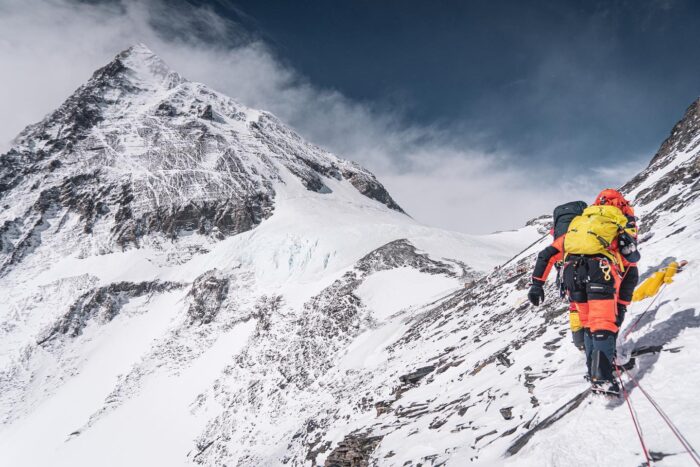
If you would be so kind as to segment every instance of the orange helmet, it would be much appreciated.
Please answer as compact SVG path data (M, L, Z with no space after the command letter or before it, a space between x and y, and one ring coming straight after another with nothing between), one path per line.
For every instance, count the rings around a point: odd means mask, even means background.
M611 205L619 208L625 215L634 216L634 210L630 204L619 191L612 189L603 189L597 197L593 205Z

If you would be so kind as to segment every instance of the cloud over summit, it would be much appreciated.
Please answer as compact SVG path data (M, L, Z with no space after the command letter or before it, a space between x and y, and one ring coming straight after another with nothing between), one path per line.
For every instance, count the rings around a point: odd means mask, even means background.
M284 62L268 45L227 17L223 19L211 9L192 6L184 2L136 1L86 3L67 0L5 0L0 6L0 61L5 71L0 77L0 149L7 149L9 140L28 124L38 121L66 98L98 68L131 44L143 42L186 78L203 82L250 106L271 111L310 140L345 158L357 161L374 172L408 213L421 222L451 229L477 233L517 227L527 219L548 211L556 204L578 198L588 199L603 186L620 184L628 177L618 171L605 170L574 176L569 168L531 165L512 149L479 150L479 133L460 123L442 127L407 124L401 110L378 109L369 103L352 101L333 89L319 88Z

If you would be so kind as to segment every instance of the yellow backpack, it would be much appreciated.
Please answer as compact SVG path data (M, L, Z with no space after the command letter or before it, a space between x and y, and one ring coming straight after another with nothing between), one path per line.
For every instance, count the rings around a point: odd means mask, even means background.
M608 249L620 231L625 229L628 221L626 217L619 208L609 205L594 205L585 209L581 215L574 218L568 228L564 242L564 249L566 254L594 255L601 254L617 262L615 255Z

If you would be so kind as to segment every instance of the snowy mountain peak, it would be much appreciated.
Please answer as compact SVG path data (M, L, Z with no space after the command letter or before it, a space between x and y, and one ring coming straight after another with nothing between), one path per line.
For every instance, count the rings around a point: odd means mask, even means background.
M641 232L645 233L652 229L659 218L668 213L677 213L690 206L700 197L700 98L689 106L682 119L675 124L669 136L662 144L648 166L621 188L636 202L638 214L643 214Z
M155 60L162 61L145 43L139 42L129 47L118 54L117 57L118 57L125 61L135 60L136 61L150 61Z
M116 61L130 71L134 77L142 82L157 86L161 86L166 89L170 89L179 84L185 81L179 74L175 72L161 59L156 55L144 44L138 43L119 53L113 62L102 69L116 70L120 67L114 65Z
M670 135L662 144L660 148L651 161L649 165L653 165L666 158L671 154L678 151L688 152L692 150L696 145L700 144L699 135L700 137L700 98L699 98L691 104L686 111L683 117L673 128Z
M369 203L373 208L403 212L373 175L356 164L341 159L309 143L269 113L253 110L202 84L185 80L141 43L122 52L98 71L56 110L40 122L24 129L9 152L0 158L0 200L8 206L0 215L6 233L1 238L0 275L32 252L30 238L38 242L39 226L45 226L50 218L62 218L62 233L74 239L65 243L87 254L169 241L194 234L218 240L252 229L274 212L276 195L296 183L313 193L328 194L334 191L330 186L340 181L348 203ZM77 231L68 234L69 225Z

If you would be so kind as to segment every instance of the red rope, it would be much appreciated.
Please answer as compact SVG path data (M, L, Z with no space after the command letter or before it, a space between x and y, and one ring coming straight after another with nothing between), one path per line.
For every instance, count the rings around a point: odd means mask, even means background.
M636 432L643 450L644 455L646 459L648 467L651 467L651 460L645 443L641 432L641 428L632 408L631 403L629 399L629 395L621 379L620 371L616 364L614 365L623 393L625 401L627 404Z
M627 370L623 369L629 378L639 388L642 393L656 410L678 440L686 450L698 467L700 463L698 454L668 416L659 405L647 392L639 383L637 379L632 376Z

